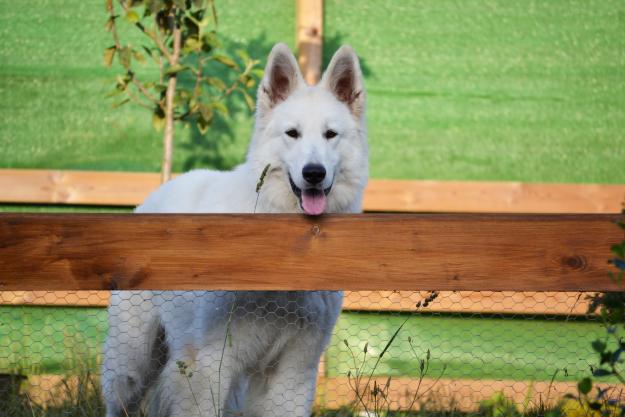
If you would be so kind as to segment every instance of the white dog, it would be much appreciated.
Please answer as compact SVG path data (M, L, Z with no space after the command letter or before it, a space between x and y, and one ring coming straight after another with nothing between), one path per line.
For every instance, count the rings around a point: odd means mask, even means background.
M306 292L200 291L181 292L135 291L113 293L109 310L109 334L105 345L102 381L108 417L125 416L138 410L145 396L150 416L288 416L309 417L314 397L318 362L328 341L342 304L342 293L326 291ZM337 51L319 84L311 87L305 83L292 53L283 43L272 49L258 95L255 128L246 162L229 172L197 170L178 177L156 190L136 209L136 213L305 213L312 216L327 213L356 213L361 211L363 191L368 177L368 151L365 121L365 93L358 58L350 47L344 46ZM259 195L255 190L261 174L269 164Z

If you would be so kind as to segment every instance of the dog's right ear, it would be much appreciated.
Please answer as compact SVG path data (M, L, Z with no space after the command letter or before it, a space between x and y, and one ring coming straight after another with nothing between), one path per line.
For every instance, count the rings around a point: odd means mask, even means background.
M288 46L283 43L278 43L272 48L257 95L257 110L260 115L265 114L278 104L286 99L297 87L301 83L305 83L296 60Z

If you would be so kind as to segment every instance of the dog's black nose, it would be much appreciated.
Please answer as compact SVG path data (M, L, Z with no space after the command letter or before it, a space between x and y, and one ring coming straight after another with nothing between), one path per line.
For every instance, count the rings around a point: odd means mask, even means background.
M323 181L326 175L326 171L323 165L317 164L308 164L304 166L302 172L303 178L309 183L313 185L318 184Z

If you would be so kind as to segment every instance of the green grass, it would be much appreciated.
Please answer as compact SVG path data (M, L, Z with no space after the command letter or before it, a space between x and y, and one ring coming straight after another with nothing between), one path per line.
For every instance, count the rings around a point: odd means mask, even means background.
M368 115L371 146L371 169L373 177L625 183L625 136L625 9L621 0L535 1L484 0L472 2L454 0L399 2L329 0L325 2L325 62L340 43L351 43L362 57L369 97ZM152 130L148 113L130 106L113 110L105 94L111 90L119 68L107 69L102 66L102 50L111 44L110 35L103 30L106 14L101 1L68 0L61 5L49 0L22 2L0 1L0 167L158 171L161 151L160 135ZM294 46L294 2L285 0L266 2L219 0L220 28L227 42L248 48L253 55L264 59L270 47L279 40ZM203 138L197 131L178 129L174 165L176 171L205 166L229 168L243 159L253 122L250 113L235 103L237 109L231 121L219 124ZM122 32L123 37L138 45L142 37Z
M446 365L445 376L453 378L536 380L549 380L557 369L568 369L568 377L562 371L557 375L557 380L574 380L587 371L587 366L596 360L589 344L605 332L598 324L584 321L565 322L558 320L491 318L422 315L411 317L397 337L377 369L379 375L418 376L418 361L411 352L407 339L411 336L414 348L419 355L424 355L428 348L432 352L430 376L437 377ZM97 362L108 326L106 309L101 308L0 306L0 372L15 369L23 369L25 373L71 373L78 368L98 371ZM329 376L345 376L353 366L353 359L342 341L346 339L356 354L360 356L364 345L368 343L368 358L364 368L371 367L381 350L404 320L405 316L383 314L344 312L340 318L328 351L326 367Z
M26 374L68 374L87 369L98 372L98 358L108 328L106 308L65 307L0 306L0 372L19 370Z
M591 342L605 335L605 330L597 323L580 321L566 322L561 320L490 318L422 315L411 317L404 326L376 369L376 375L419 376L419 359L424 359L428 348L431 352L429 377L436 378L442 374L449 378L523 380L549 381L557 370L556 380L577 380L588 373L588 366L596 361L596 354L592 351ZM364 367L364 375L369 374L382 350L406 317L383 315L375 313L343 312L335 329L335 335L328 350L326 368L330 376L346 376L350 370L355 371L354 360L344 340L348 342L357 359L357 366L363 364L363 348L368 342L368 352ZM408 341L409 336L418 357L413 354Z
M456 0L392 2L329 0L325 2L325 35L332 45L349 42L361 56L367 72L369 134L371 145L371 171L373 177L619 183L625 182L625 82L625 5L621 0L534 1L481 0L469 2ZM325 48L326 62L335 47Z
M25 212L36 213L115 213L128 213L132 211L132 207L114 206L103 206L59 205L47 205L25 204L4 204L0 206L0 213L4 212L15 213Z

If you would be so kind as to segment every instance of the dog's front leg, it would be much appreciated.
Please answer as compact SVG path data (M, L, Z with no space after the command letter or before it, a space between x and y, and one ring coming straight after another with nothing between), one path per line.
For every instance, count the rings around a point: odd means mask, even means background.
M232 349L222 341L217 341L198 348L186 347L183 354L172 355L172 358L161 374L161 384L160 389L161 403L168 410L165 414L171 417L212 417L229 415L224 410L229 390L238 368L234 360Z
M310 417L311 410L315 395L317 373L319 361L325 344L314 338L302 335L287 344L281 353L274 369L270 370L265 381L265 389L256 389L246 405L245 416L278 417Z

